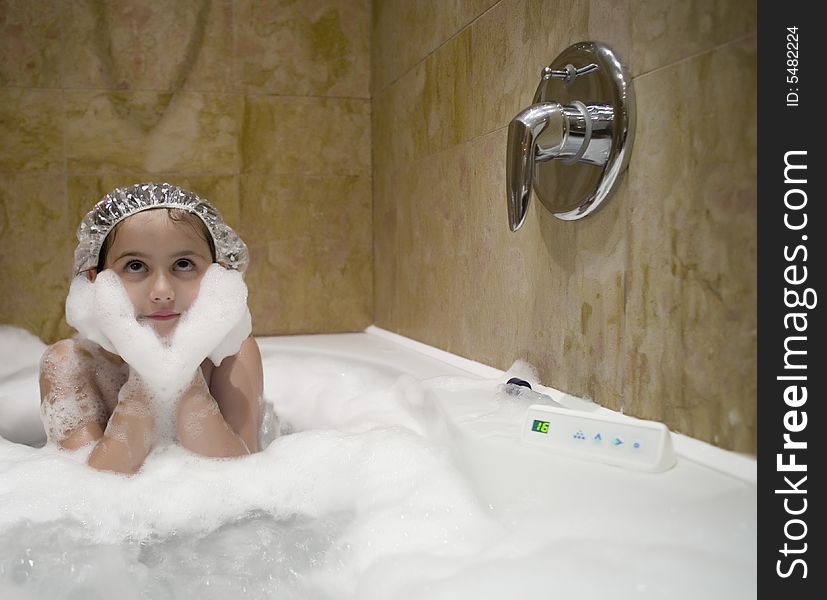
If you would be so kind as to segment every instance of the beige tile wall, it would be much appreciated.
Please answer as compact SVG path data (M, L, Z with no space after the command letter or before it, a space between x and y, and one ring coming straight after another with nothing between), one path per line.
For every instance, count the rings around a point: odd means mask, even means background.
M270 334L359 330L373 322L369 82L370 0L71 0L0 0L0 322L23 326L49 342L71 333L63 318L75 227L86 210L112 187L149 180L174 182L211 199L246 240L253 256L248 278L255 333Z
M502 369L523 358L537 367L544 383L639 417L661 420L677 431L736 451L756 452L756 8L754 0L461 0L456 2L373 0L372 97L375 322L379 326ZM575 223L556 220L534 201L524 227L516 234L508 230L504 185L507 123L532 100L540 70L572 42L595 39L613 46L629 67L637 94L637 138L628 172L616 196L597 214Z

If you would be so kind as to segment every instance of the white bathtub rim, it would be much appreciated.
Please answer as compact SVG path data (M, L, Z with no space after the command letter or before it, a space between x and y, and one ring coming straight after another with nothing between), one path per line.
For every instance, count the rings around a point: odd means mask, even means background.
M489 379L497 379L504 375L505 371L481 363L437 348L372 325L363 330L367 334L380 337L428 356L482 378Z
M676 453L682 457L707 467L711 468L753 484L757 483L757 461L755 457L747 454L726 450L700 440L672 431L671 435L673 446Z
M757 459L753 456L726 450L704 441L672 431L671 436L675 452L683 458L750 483L757 483ZM425 355L482 378L490 379L501 378L505 371L451 353L372 325L363 330L366 334L384 339ZM621 414L601 406L600 411L608 411L617 415ZM565 393L553 388L547 388L561 394Z
M459 372L486 379L501 379L506 373L502 370L451 353L372 325L361 333L345 334L332 334L336 336L357 336L364 335L374 340L382 339L392 347L410 351L423 358L420 362L420 371L425 377L429 372L433 374L435 363L446 365ZM752 483L757 482L757 462L754 456L728 451L703 441L672 431L671 436L675 452L682 457L699 464ZM33 405L27 417L40 426L39 407ZM552 392L564 394L557 389L541 386ZM393 363L396 357L387 358L390 367ZM620 414L600 406L599 410Z

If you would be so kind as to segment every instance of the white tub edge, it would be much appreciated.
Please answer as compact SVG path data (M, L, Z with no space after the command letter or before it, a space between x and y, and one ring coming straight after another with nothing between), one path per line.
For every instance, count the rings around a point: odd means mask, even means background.
M723 449L703 441L672 431L671 436L675 452L686 459L751 483L757 483L757 461L755 457ZM367 334L382 338L483 378L499 378L506 372L499 369L465 358L372 325L363 330Z
M411 349L435 359L483 378L490 379L502 377L505 371L456 355L375 326L371 325L365 329L365 333L377 336Z
M672 443L676 453L692 461L717 470L751 483L757 483L757 459L752 456L723 449L703 441L675 432L671 432Z

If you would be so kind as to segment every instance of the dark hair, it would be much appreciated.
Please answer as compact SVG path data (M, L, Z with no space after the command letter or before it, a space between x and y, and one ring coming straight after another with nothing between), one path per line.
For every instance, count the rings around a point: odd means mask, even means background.
M214 241L204 222L196 215L186 210L178 208L160 207L166 209L169 219L175 222L183 222L191 226L208 244L211 256L213 262L216 262L216 253ZM104 240L99 253L96 270L99 274L105 267L106 258L111 247L114 242L117 231L123 220L113 227ZM148 210L159 210L156 208Z

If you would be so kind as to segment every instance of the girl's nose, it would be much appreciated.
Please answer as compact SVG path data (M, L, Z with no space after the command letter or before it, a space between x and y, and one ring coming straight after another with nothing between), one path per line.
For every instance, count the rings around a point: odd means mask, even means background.
M159 273L153 278L151 292L151 298L153 302L172 302L175 298L174 292L169 280L164 273Z

